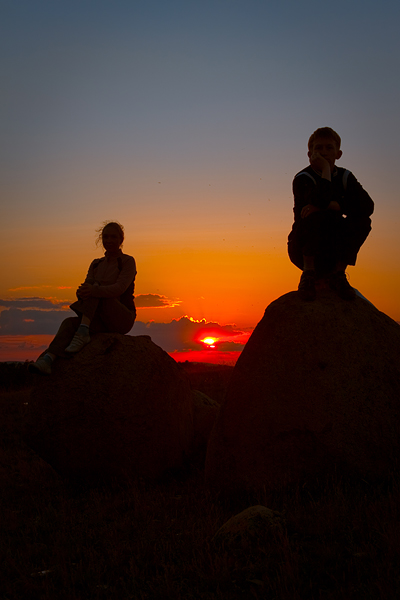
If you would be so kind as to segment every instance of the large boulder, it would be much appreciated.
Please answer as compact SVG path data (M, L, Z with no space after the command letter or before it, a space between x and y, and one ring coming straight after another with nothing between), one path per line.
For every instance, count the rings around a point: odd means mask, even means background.
M206 463L206 479L210 485L223 489L251 489L272 488L339 468L371 478L387 474L400 456L400 326L364 299L358 297L351 301L342 300L328 290L319 292L316 302L303 302L296 291L286 294L268 306L262 319L255 329L235 366L227 392L209 441Z
M193 406L189 381L173 359L146 336L131 336L105 333L94 335L90 343L71 359L59 359L54 363L52 376L40 377L32 390L25 430L25 438L31 447L58 472L64 476L76 479L105 479L136 476L156 478L172 470L182 468L190 454L193 440Z

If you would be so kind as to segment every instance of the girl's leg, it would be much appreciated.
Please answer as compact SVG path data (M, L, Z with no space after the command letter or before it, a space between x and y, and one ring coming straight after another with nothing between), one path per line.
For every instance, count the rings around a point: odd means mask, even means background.
M69 344L77 330L79 326L80 322L80 317L69 317L62 322L58 331L56 335L50 344L47 352L52 354L56 356L65 356L65 347Z
M89 300L86 307L86 300L82 304L82 309L84 312L81 323L74 337L69 345L65 350L69 354L78 352L86 345L90 342L89 328L94 333L102 332L119 333L124 334L129 332L135 322L136 311L131 311L115 298L105 299L100 299L94 298Z
M87 301L78 300L70 307L82 316L68 318L63 321L55 337L51 343L46 353L31 365L33 371L51 374L51 364L57 356L66 357L77 352L90 342L89 327L92 332L108 332L125 334L129 332L135 321L137 311L131 311L116 299L105 299L91 298Z
M65 352L65 348L71 341L75 333L79 326L80 321L80 317L71 317L66 319L62 322L56 335L50 344L48 349L44 354L40 356L36 362L30 365L29 369L34 372L39 372L45 374L51 374L51 366L56 357L63 357L68 356Z
M91 330L94 332L105 332L125 334L130 331L134 324L136 316L136 310L130 310L117 299L113 298L108 299L102 299L99 305L96 315L91 324Z
M80 299L71 306L74 311L82 315L81 318L80 324L74 336L69 345L65 348L65 352L70 355L78 352L86 345L90 342L89 328L92 320L96 314L100 301L98 298L90 298L85 300Z

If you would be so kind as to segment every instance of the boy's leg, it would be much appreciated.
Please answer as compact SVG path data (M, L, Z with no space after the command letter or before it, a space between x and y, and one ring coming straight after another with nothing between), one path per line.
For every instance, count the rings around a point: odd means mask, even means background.
M309 301L313 301L316 297L316 289L315 284L316 280L315 269L305 269L302 274L300 280L298 287L298 291L302 300Z
M341 225L338 237L337 250L337 261L343 264L355 266L358 252L368 236L371 230L371 219L368 217L359 218L350 216L341 220Z
M330 211L332 215L325 211L313 212L309 217L301 220L297 225L296 229L290 233L288 244L288 251L290 260L302 270L314 269L317 276L325 275L333 269L335 261L334 254L335 237L334 235L335 223L339 218ZM314 265L308 261L304 264L305 257L314 258Z
M312 215L298 223L296 229L292 230L288 242L288 251L290 260L303 271L298 287L299 294L303 300L314 300L316 296L315 281L316 281L315 262L315 258L318 254L320 246L320 227L318 213L313 213Z
M340 297L347 300L355 298L356 294L354 289L349 283L345 272L348 265L355 265L358 252L371 230L371 221L369 217L358 218L352 217L348 217L345 219L342 218L337 236L337 250L336 248L337 260L336 265L330 281L331 287L336 290Z

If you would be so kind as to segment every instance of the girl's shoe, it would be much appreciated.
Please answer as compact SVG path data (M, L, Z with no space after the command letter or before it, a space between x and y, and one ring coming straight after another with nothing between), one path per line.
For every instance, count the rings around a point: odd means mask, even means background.
M52 372L51 365L51 361L46 359L44 356L38 359L35 363L29 364L28 369L30 372L35 373L39 373L47 375L50 375Z
M90 342L90 336L88 332L85 336L85 334L76 333L73 338L71 342L64 350L68 353L76 353L78 352L85 346Z

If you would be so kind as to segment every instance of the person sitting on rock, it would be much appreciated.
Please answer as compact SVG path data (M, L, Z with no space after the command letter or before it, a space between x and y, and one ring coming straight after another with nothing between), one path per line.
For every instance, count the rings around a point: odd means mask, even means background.
M136 274L136 264L133 257L122 253L121 247L124 240L124 229L118 222L105 222L98 232L97 245L102 244L105 251L105 256L92 262L89 268L85 281L76 290L78 300L69 307L79 316L68 318L64 320L45 354L29 366L31 371L46 374L51 374L52 364L56 357L66 357L78 352L90 342L90 333L104 332L125 334L129 332L135 322L136 312L133 293Z
M316 279L329 277L330 287L336 291L341 298L349 300L355 296L355 290L350 285L346 276L347 265L355 265L358 252L371 230L371 216L374 209L374 203L368 194L350 171L335 166L335 162L342 156L340 136L330 127L316 129L308 141L308 154L310 165L296 175L293 182L294 204L294 223L288 238L288 253L290 259L302 272L298 290L303 300L314 300L316 296Z

